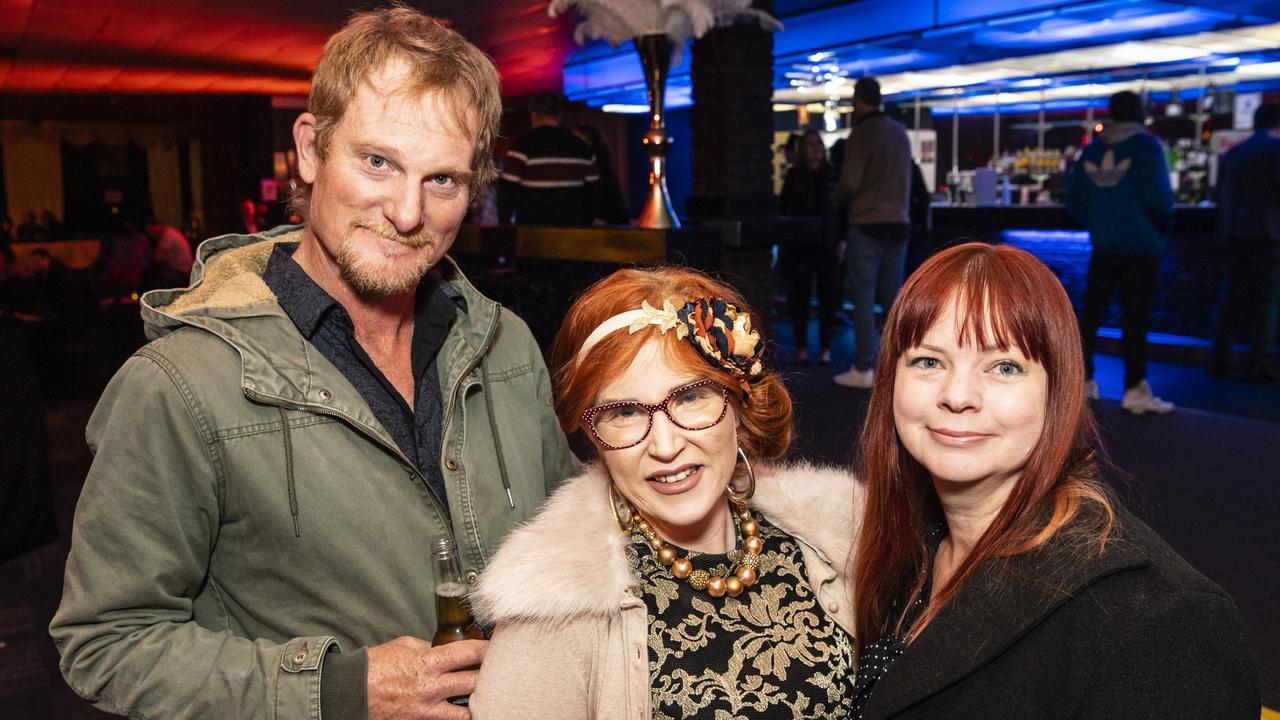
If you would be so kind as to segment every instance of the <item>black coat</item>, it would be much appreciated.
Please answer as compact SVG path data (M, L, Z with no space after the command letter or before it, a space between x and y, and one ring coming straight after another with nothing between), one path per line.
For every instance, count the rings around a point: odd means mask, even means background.
M1108 543L1106 553L1082 564L1069 562L1050 547L1005 560L987 562L891 666L873 689L862 716L867 719L1001 718L1175 718L1256 720L1261 713L1257 675L1242 619L1230 596L1196 571L1141 521L1117 506L1117 537Z

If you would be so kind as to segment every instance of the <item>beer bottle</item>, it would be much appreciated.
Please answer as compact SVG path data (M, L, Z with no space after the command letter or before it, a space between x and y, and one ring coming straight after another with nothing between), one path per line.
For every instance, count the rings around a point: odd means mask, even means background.
M466 587L462 579L456 546L451 538L445 537L437 540L433 547L435 564L437 629L432 640L434 646L467 639L484 639L484 634L474 621L466 597Z
M432 640L432 645L436 646L467 639L486 639L482 631L475 622L466 599L466 587L462 579L456 546L451 538L445 537L437 540L433 546L435 567L437 628ZM448 703L460 706L468 706L470 695L447 698Z

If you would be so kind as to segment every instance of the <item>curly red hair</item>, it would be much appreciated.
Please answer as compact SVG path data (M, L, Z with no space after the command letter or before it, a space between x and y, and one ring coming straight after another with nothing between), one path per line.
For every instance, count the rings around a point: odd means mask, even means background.
M702 272L682 267L661 267L650 269L620 269L591 286L578 297L564 319L553 345L551 359L556 413L567 434L581 429L581 414L594 404L602 386L625 371L643 345L652 340L661 343L665 359L677 369L716 380L730 390L730 399L740 420L739 443L749 457L775 461L787 453L792 437L792 402L778 374L769 370L751 380L745 391L734 374L710 363L689 340L678 339L675 332L662 333L651 325L632 334L622 330L609 333L578 359L578 352L589 335L604 321L623 312L639 309L644 301L659 309L667 299L676 307L696 298L722 298L750 317L753 327L759 328L761 321L738 292L726 284Z

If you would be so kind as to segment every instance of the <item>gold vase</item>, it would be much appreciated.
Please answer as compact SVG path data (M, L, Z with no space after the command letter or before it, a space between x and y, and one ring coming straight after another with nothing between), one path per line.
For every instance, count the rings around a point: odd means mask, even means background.
M648 191L644 205L636 222L636 226L651 228L680 228L680 222L673 210L666 183L666 156L671 143L665 128L664 94L674 47L672 41L664 34L656 33L636 37L633 41L642 63L650 109L650 126L642 140L649 155L650 167Z

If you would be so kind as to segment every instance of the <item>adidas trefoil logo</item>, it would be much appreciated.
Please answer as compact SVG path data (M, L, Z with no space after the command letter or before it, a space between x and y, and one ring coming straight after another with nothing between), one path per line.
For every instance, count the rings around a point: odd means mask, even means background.
M1130 166L1131 159L1127 158L1116 164L1113 149L1108 149L1105 153L1099 166L1088 160L1084 161L1085 171L1097 187L1114 187L1122 180Z

